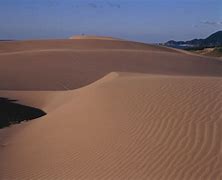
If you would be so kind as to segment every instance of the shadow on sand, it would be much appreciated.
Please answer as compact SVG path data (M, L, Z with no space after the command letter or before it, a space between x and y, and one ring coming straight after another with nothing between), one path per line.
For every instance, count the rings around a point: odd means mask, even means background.
M47 114L45 112L41 110L36 108L23 105L14 102L18 101L16 100L11 100L7 98L4 98L0 97L0 128L3 128L11 125L12 124L21 123L19 122L35 119L45 115Z

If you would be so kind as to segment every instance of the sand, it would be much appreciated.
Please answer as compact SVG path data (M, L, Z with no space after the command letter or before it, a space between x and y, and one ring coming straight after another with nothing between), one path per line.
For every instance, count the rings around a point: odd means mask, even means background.
M75 39L73 40L32 41L16 42L0 42L1 51L0 58L1 65L0 70L0 97L15 99L21 104L41 109L48 114L35 120L0 129L0 179L133 179L206 180L220 180L222 176L221 124L222 120L222 62L215 59L195 56L171 49L126 41L99 39Z
M99 36L89 35L75 35L77 36L73 36L68 39L88 39L86 40L91 39L93 39L96 40L94 39L99 40L115 40L119 41L122 39L116 38L103 36Z

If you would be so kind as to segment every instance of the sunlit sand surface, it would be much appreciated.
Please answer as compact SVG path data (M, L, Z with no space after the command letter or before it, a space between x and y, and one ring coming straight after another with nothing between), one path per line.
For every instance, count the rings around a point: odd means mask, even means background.
M19 105L18 111L24 106L44 112L41 117L27 122L0 129L0 179L107 179L192 180L222 180L222 168L221 164L222 152L221 148L222 98L222 62L212 58L202 57L163 47L121 40L106 38L78 37L70 40L55 40L0 42L0 97L15 100Z

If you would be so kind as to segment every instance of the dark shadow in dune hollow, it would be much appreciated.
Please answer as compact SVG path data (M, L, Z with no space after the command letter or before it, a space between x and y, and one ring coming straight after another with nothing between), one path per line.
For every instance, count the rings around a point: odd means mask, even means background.
M41 110L36 108L15 103L18 100L11 100L7 98L4 98L0 97L0 129L4 127L10 126L12 124L21 123L19 122L35 119L45 115L47 114L45 112Z

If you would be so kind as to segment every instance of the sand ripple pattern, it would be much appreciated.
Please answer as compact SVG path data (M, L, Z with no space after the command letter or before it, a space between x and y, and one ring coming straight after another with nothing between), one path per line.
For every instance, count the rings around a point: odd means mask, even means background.
M73 91L73 98L39 120L28 123L22 130L7 138L7 146L0 147L0 163L0 175L0 179L113 179L183 180L222 180L222 166L221 162L222 156L221 142L222 132L222 79L214 77L163 76L146 75L140 74L112 73L100 81L77 91Z

